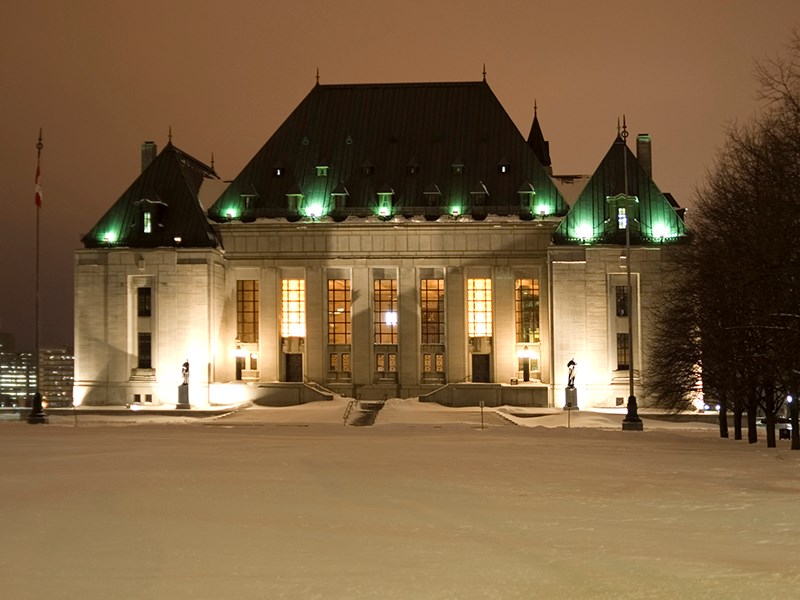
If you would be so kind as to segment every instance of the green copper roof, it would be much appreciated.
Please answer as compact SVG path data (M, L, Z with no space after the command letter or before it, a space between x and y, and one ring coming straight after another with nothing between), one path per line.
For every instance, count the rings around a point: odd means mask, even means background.
M669 243L683 240L686 235L686 228L683 220L676 210L676 202L661 192L624 142L622 137L618 136L570 210L555 232L553 240L555 244L625 244L625 227L629 225L631 244ZM627 201L625 191L625 167L627 163Z
M198 198L200 187L206 178L217 178L213 169L180 150L170 142L148 166L82 240L86 248L109 247L137 247L146 248L167 246L178 247L217 247L219 243L206 217Z
M535 154L485 82L467 83L351 85L317 85L264 145L209 210L209 218L219 221L234 219L249 220L261 217L313 218L317 216L424 215L433 218L457 211L480 219L487 214L517 214L529 218L532 212L563 216L569 209Z

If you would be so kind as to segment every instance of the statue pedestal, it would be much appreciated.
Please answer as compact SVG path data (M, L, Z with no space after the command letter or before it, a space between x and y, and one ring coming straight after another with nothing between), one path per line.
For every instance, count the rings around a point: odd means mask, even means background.
M191 407L189 400L189 391L188 384L182 384L178 386L178 403L175 408L186 409L190 409Z
M565 387L565 404L563 408L565 410L579 410L578 406L577 397L577 389L574 387Z

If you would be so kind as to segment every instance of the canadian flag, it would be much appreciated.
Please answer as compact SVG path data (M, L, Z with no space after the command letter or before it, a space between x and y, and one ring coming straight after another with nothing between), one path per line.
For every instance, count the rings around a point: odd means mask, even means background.
M35 203L37 207L41 207L42 201L42 190L40 182L40 167L38 163L37 166L35 181Z

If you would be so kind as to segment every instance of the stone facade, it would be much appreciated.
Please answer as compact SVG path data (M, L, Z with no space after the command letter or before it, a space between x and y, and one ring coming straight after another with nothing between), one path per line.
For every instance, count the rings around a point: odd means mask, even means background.
M646 368L647 314L657 305L665 269L665 248L686 235L681 212L652 182L648 135L644 165L628 150L624 127L593 176L554 177L537 116L526 141L485 83L317 86L234 179L223 183L213 169L170 144L143 165L143 172L83 239L85 248L75 252L75 402L92 405L177 405L183 364L189 362L188 399L192 406L248 401L281 403L306 401L327 390L358 399L420 397L454 406L479 403L563 406L568 361L577 362L576 384L579 406L616 406L627 396L631 361L637 385ZM623 260L627 241L633 246L630 261Z

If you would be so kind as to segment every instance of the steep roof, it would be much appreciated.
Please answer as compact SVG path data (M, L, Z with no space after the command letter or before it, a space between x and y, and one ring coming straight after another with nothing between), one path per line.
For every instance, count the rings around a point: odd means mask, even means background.
M548 170L551 166L551 160L549 150L549 142L545 140L543 134L538 118L538 111L536 105L534 107L534 117L527 141L537 157L540 163Z
M247 165L209 211L209 217L220 222L229 219L251 220L260 217L300 218L313 210L318 214L333 214L334 218L373 215L383 206L393 214L438 216L458 207L461 214L530 214L531 205L548 214L565 214L568 208L558 190L486 82L448 83L342 85L316 85Z
M676 210L677 204L672 198L662 193L628 147L622 136L618 135L598 167L585 186L567 215L556 230L553 240L555 244L585 244L589 243L612 244L625 243L625 227L621 226L621 222L626 222L630 228L630 240L634 244L665 243L679 241L686 237L686 228L683 220ZM627 182L625 177L627 165Z
M117 246L146 248L167 246L178 247L217 247L219 243L198 199L198 195L203 181L208 178L218 179L213 169L177 148L170 142L143 171L131 185L82 240L86 248Z

